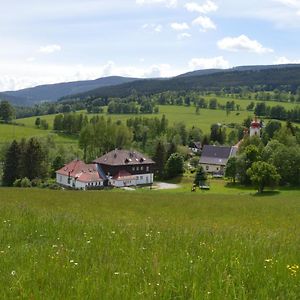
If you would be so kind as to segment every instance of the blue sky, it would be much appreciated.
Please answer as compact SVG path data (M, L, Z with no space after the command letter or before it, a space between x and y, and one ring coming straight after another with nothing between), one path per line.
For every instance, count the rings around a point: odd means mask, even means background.
M8 1L0 0L0 91L13 90L48 83L77 80L93 79L104 76L115 75L138 77L167 77L198 69L217 68L225 68L242 65L289 63L300 63L300 0L253 0L249 1L227 0L82 0L12 0Z

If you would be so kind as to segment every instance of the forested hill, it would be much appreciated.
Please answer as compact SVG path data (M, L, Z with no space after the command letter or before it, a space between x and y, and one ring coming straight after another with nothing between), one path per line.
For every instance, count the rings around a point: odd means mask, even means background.
M136 78L131 78L116 76L111 76L92 80L61 83L55 84L43 85L31 88L24 89L16 91L9 91L4 93L0 93L0 97L9 101L16 105L22 105L28 106L45 101L57 101L58 99L67 95L81 93L98 88L109 86L117 85L130 82L137 80Z
M198 75L197 72L191 73L187 76L180 76L168 79L156 79L138 80L133 82L110 87L105 87L63 98L61 100L69 99L73 98L84 99L88 97L94 98L103 97L124 97L129 96L134 89L138 94L145 95L153 94L168 91L195 90L219 90L223 88L231 88L243 86L251 88L258 86L263 86L267 90L273 90L277 88L285 86L289 91L295 91L300 85L300 65L285 66L243 67L221 71L217 70L211 74L202 74Z

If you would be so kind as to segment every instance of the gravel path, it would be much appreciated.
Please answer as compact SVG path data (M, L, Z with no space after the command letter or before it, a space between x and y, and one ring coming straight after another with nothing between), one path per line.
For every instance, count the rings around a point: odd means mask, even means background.
M158 183L155 183L153 187L156 189L161 190L176 189L180 188L181 186L177 184L173 184L161 182L156 182Z

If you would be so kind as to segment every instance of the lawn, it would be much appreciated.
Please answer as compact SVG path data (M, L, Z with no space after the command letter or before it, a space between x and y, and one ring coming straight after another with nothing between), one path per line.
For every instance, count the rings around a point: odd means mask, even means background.
M159 106L160 110L158 114L148 114L144 115L142 114L135 115L129 114L130 115L125 114L109 115L105 113L101 114L107 117L111 117L114 121L120 120L124 122L129 118L136 117L149 117L147 118L156 117L160 118L165 114L170 124L174 124L176 122L184 122L187 127L191 128L192 126L196 126L202 129L206 133L210 132L210 128L213 123L221 123L226 124L234 122L235 123L240 123L249 116L252 114L246 111L237 112L233 112L227 115L225 111L217 110L201 109L198 116L195 111L195 107L177 106L173 106L167 105L165 106ZM17 122L23 124L27 127L35 128L35 123L36 117L29 117L31 118L18 119ZM51 128L52 128L55 115L47 115L40 118L46 120ZM85 110L80 112L81 113L86 114ZM95 116L92 114L87 115L90 117Z
M180 190L176 192L141 190L130 192L116 190L112 191L85 192L11 189L2 188L0 192L0 211L1 215L0 230L0 299L194 299L299 299L300 229L300 191L293 190L257 196L251 191L243 190L242 196L237 189L227 189L213 182L218 192L196 193Z
M66 136L57 134L52 132L51 130L43 130L35 128L32 126L18 126L14 125L0 124L0 145L6 143L6 142L10 142L15 139L17 140L21 140L22 138L39 137L44 137L48 135L50 135L54 137L54 141L58 144L71 145L74 147L78 147L78 142L76 138Z

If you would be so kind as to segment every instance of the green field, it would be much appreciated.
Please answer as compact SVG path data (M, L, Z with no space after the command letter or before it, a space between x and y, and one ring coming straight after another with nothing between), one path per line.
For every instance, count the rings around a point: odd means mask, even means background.
M12 125L0 124L0 145L5 143L10 142L15 139L17 140L21 140L23 138L38 137L53 136L54 140L57 144L71 145L77 147L78 143L76 139L72 137L61 135L54 133L50 130L43 130L35 128L32 126L20 126Z
M246 111L236 112L232 112L227 116L225 111L217 110L201 109L199 116L195 112L195 107L177 106L173 106L167 105L165 106L160 106L160 112L157 114L152 114L142 115L144 114L132 115L121 114L115 115L109 115L105 113L101 115L104 115L110 117L114 120L118 120L125 121L129 118L137 116L140 117L157 117L161 118L164 113L171 124L178 122L184 122L188 128L189 127L196 126L200 128L205 132L208 133L212 124L217 123L227 124L233 122L240 123L249 116L252 114ZM30 118L18 119L17 122L24 125L27 127L35 128L35 123L36 117L32 117ZM50 127L52 127L55 115L48 115L40 117L45 120L49 123ZM88 116L91 117L95 115L91 114ZM85 114L87 113L82 111L81 113Z
M290 191L274 192L261 197L253 195L251 191L231 189L226 189L219 184L217 188L218 194L197 192L140 190L131 192L119 191L85 192L9 189L2 188L0 192L0 210L1 214L0 231L0 299L6 299L277 299L299 299L300 291L299 279L300 273L300 191Z

